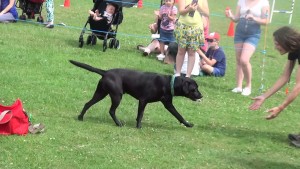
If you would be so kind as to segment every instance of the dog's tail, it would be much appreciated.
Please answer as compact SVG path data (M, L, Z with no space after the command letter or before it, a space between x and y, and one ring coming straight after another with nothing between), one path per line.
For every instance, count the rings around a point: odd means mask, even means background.
M90 71L101 75L102 77L106 72L107 71L100 69L96 68L86 64L72 60L68 60L70 61L70 63L74 64L74 65L79 67Z

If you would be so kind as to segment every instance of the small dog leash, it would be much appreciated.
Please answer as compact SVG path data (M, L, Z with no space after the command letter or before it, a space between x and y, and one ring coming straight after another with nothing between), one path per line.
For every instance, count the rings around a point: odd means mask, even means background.
M174 82L176 77L174 74L171 79L170 86L171 84L171 95L174 96Z

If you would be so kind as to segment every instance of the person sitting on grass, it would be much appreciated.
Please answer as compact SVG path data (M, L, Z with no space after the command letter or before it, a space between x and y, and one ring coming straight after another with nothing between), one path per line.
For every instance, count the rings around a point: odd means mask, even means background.
M219 47L220 36L219 33L215 32L211 33L210 33L206 39L207 40L209 49L208 50L205 54L199 48L197 51L201 59L200 63L200 67L201 71L200 70L199 76L207 75L211 76L222 77L225 75L226 67L226 59L225 54L221 47Z
M148 46L141 45L137 45L137 49L141 51L142 52L144 56L148 56L152 53L158 54L159 52L160 54L160 43L157 38L156 40L155 37ZM149 29L151 34L153 35L154 34L158 34L159 32L159 28L158 30L159 26L158 26L160 23L160 21L157 16L155 19L155 22L149 25Z
M0 0L0 22L5 22L3 23L15 21L18 19L18 14L16 8L15 1L13 0Z

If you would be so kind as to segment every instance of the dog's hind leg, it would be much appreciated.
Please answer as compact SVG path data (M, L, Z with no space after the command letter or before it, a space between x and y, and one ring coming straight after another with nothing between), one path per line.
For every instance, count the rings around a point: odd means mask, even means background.
M164 106L178 121L183 124L187 127L193 127L193 124L190 123L183 118L178 112L172 103L172 101L162 101L162 102Z
M146 108L147 103L144 101L139 101L138 112L136 120L137 122L136 126L137 128L141 128L141 122L143 117L145 106Z
M112 104L110 108L109 112L112 118L117 126L122 127L123 125L117 118L115 114L116 110L119 105L122 98L122 97L121 93L120 95L116 94L110 94Z
M104 98L109 94L105 92L98 92L97 89L93 96L91 100L86 103L82 111L81 112L78 116L78 120L82 121L83 119L83 117L86 112L90 107L98 102Z

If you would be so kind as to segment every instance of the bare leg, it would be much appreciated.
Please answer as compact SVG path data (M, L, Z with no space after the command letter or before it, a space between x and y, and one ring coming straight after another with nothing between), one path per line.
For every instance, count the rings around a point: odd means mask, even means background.
M182 67L183 64L186 51L186 48L181 48L179 45L178 48L178 52L176 58L176 76L180 76Z
M239 44L235 44L236 54L236 87L240 89L242 89L242 84L244 76L243 73L241 63L240 64L242 50L243 44L241 43L237 43Z
M164 55L164 45L165 47L164 42L159 42L160 44L160 53Z
M188 49L188 57L187 72L186 77L191 77L191 75L195 62L195 51L193 49L189 48Z
M245 82L246 82L246 86L244 86L250 89L251 89L252 72L252 67L250 61L251 56L252 56L255 51L256 48L252 45L247 43L244 43L243 48L242 54L241 55L240 62L244 76Z

